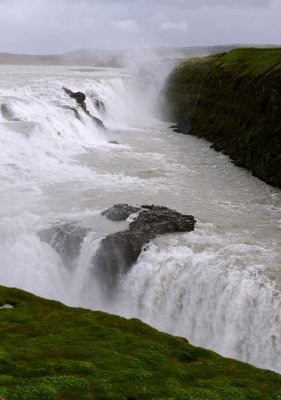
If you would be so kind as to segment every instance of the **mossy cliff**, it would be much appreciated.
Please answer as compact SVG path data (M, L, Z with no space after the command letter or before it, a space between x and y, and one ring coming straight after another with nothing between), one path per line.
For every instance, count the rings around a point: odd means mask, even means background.
M246 400L281 400L281 376L272 372L255 368L247 364L224 358L210 351L191 346L185 339L171 336L157 331L135 319L127 320L120 317L78 308L70 308L54 301L48 301L19 290L0 287L0 398L7 400L57 400L68 399L87 400L91 399L118 400L134 399L205 400Z
M281 48L268 49L242 48L202 58L190 59L180 64L170 75L165 90L168 116L176 121L181 131L205 138L212 142L214 148L229 155L236 165L251 169L254 174L269 184L281 187Z

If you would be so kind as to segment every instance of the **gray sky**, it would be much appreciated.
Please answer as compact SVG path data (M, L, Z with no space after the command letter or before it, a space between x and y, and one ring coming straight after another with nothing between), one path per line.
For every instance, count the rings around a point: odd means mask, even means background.
M266 44L281 44L281 0L0 0L0 52L47 53L57 53L82 48L117 48L140 47L205 45L241 43Z

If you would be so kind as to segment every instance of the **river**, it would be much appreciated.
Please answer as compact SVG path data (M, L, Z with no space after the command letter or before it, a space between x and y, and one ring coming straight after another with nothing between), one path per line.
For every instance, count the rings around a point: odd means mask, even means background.
M249 362L257 366L281 372L281 191L265 184L246 171L233 165L228 157L212 150L208 141L175 133L169 128L170 124L157 118L156 107L160 89L168 70L158 63L156 69L151 66L142 73L142 67L131 72L121 69L50 66L0 66L0 104L6 104L0 115L0 261L0 284L24 289L41 296L59 300L71 306L81 306L116 313L129 318L136 317L161 330L187 337L192 344L211 349L223 355ZM126 227L126 223L110 222L100 215L101 211L117 203L163 205L194 216L197 221L195 232L166 235L156 238L140 256L137 263L127 275L123 276L110 299L104 299L97 284L92 259L102 236ZM51 245L40 239L39 232L64 223L70 223L91 229L82 243L79 256L68 265ZM107 131L99 130L90 118L81 111L79 121L70 107L76 107L75 101L63 93L62 86L86 93L88 110L104 121ZM97 106L97 98L103 102L105 110Z

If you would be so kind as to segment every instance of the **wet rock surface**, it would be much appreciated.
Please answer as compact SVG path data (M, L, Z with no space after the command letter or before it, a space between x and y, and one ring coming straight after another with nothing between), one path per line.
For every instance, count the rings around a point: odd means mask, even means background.
M150 205L145 205L139 208L130 206L126 204L118 204L106 210L102 214L111 220L118 221L128 218L129 214L139 212L135 219L129 225L128 229L123 231L111 234L103 239L93 261L97 276L101 283L106 286L108 293L112 290L121 276L127 273L132 266L137 260L144 246L158 235L168 233L193 231L196 222L193 216L189 215L184 215L178 212L165 207Z
M70 97L75 99L78 104L84 109L86 109L86 103L85 105L86 95L84 93L80 92L74 92L69 89L65 87L63 87L64 92Z
M85 102L86 98L86 95L82 92L74 92L69 89L65 87L63 87L64 92L70 97L75 99L77 103L88 116L94 121L96 125L105 129L103 122L98 118L92 115L88 110Z
M40 240L51 245L58 253L66 267L70 268L74 267L73 263L75 259L79 256L82 243L85 237L90 230L79 226L75 224L68 223L64 223L39 232L38 233Z
M117 204L112 207L108 208L100 214L108 218L109 220L114 221L121 221L125 220L132 214L141 211L141 208L128 205L129 204Z
M110 144L120 145L118 144L120 143L114 140L111 140L107 142Z
M133 206L126 204L118 204L103 211L101 215L114 222L128 220L129 225L127 229L110 234L101 240L100 245L95 255L92 259L90 268L92 272L93 279L98 281L106 297L110 298L113 294L120 278L125 275L136 262L140 254L148 243L158 235L169 233L194 231L196 221L192 215L184 215L178 212L165 207L152 205L144 205L140 207ZM37 234L42 242L46 242L54 248L61 258L64 264L70 271L77 267L77 261L80 254L83 241L85 237L91 230L82 227L74 223L63 223L41 231Z
M183 130L178 127L171 129L176 133L184 133Z
M4 103L2 104L1 105L1 113L4 119L5 118L6 120L10 120L12 119L14 115L9 105L5 103Z

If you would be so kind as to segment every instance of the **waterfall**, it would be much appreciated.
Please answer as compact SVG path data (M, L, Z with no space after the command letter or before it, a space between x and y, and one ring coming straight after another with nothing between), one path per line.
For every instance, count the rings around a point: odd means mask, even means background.
M0 284L24 289L44 297L59 300L71 306L81 306L141 319L161 330L186 337L193 344L212 349L222 354L281 372L281 294L280 290L281 228L281 192L262 183L248 172L233 166L226 156L214 152L204 140L176 134L169 129L169 125L157 119L157 106L160 89L167 72L164 62L148 63L144 66L131 62L130 73L122 69L112 69L29 66L0 67L0 202L1 206L0 243ZM120 202L137 205L154 203L176 209L184 214L193 214L198 221L195 231L191 233L166 235L153 240L130 271L119 279L110 297L106 298L97 280L93 259L101 239L110 233L125 229L129 222L112 222L101 216L101 210ZM100 129L86 113L62 90L62 86L85 93L87 110L104 122L106 130ZM81 232L69 239L70 232Z

